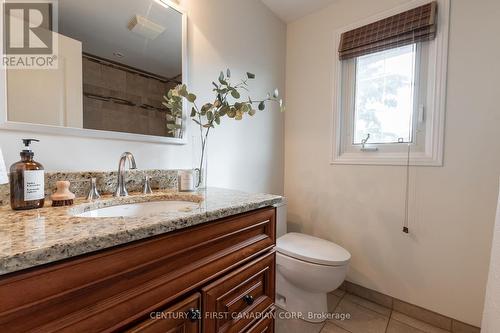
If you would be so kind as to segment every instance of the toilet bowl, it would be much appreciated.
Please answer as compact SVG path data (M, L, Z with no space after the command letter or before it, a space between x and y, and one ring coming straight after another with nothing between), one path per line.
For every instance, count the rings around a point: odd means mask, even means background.
M328 318L327 294L340 286L345 278L351 256L349 252L340 246L329 241L299 233L286 233L286 213L286 203L277 207L278 238L276 244L276 305L286 311L296 313L304 320L312 322L322 322Z

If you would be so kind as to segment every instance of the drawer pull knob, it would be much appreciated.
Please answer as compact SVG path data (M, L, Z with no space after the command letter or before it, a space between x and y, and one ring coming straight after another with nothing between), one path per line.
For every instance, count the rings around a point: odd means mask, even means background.
M245 295L243 298L243 299L248 305L252 305L254 302L254 297L251 295Z
M200 310L191 308L187 313L187 315L188 319L192 321L196 321L201 319L201 312Z

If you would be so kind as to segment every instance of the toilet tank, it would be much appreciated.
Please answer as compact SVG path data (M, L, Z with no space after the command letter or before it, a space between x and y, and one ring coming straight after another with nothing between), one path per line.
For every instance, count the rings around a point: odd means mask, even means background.
M276 238L278 238L282 236L287 233L287 205L286 200L287 199L283 198L282 202L274 205L275 208L276 206Z

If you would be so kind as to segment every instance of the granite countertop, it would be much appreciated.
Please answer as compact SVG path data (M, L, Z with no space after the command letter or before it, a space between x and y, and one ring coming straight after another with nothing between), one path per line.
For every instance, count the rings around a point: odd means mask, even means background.
M0 275L17 271L134 241L226 217L279 203L283 197L267 194L253 194L232 190L211 188L202 194L192 193L182 193L170 191L160 192L151 195L133 194L125 198L116 198L106 196L95 202L90 203L80 199L75 201L75 205L67 207L46 207L38 210L20 211L12 211L9 206L0 207ZM73 215L98 208L136 202L160 201L161 200L174 200L191 201L197 203L196 208L161 213L148 216L132 217L77 217Z

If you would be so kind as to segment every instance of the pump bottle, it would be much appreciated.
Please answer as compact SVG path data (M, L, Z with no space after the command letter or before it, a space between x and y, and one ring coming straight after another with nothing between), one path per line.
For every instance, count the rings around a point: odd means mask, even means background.
M22 139L24 147L20 154L21 160L10 167L10 198L11 208L14 210L26 210L40 208L44 206L45 191L44 188L45 179L44 174L44 169L42 165L34 160L34 154L30 146L32 142L39 142L39 140L33 139Z

